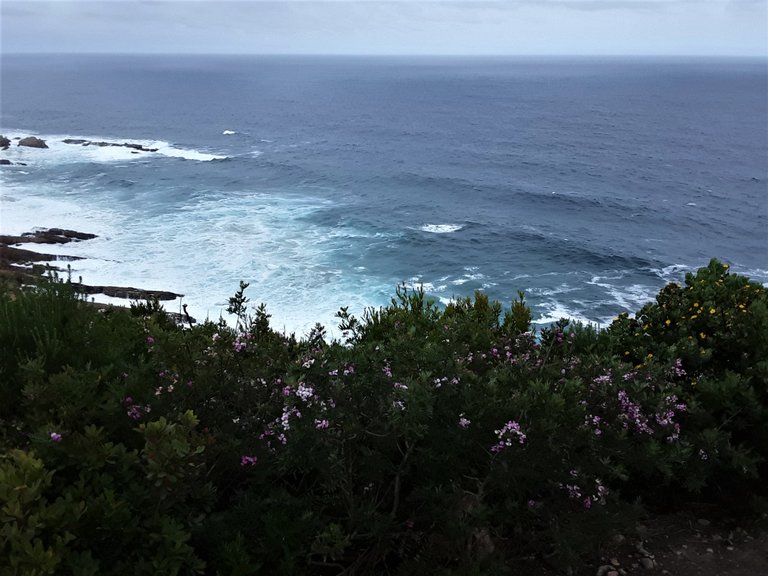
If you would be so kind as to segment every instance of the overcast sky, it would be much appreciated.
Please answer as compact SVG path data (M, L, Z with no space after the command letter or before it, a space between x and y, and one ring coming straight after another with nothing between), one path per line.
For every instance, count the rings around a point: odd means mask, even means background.
M768 0L590 0L412 1L350 0L346 1L232 0L0 0L2 52L195 53L335 54L412 54L629 55L715 55L768 56Z

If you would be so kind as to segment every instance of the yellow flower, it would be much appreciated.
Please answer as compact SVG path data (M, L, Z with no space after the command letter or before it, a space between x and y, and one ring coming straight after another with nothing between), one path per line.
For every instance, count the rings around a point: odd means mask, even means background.
M710 315L715 314L716 310L715 308L710 308L709 311Z
M630 354L630 353L629 351L625 351L624 355L626 356Z
M699 303L698 302L694 302L693 306L696 307L700 306L699 305Z
M665 320L665 323L668 327L671 323L671 320L670 319L666 319L668 320Z
M705 339L706 338L706 334L704 332L700 332L699 335L699 336L701 339Z
M699 316L695 314L691 316L690 319L692 320L697 318Z
M648 353L650 354L647 354L647 358L653 358L653 354L652 353Z

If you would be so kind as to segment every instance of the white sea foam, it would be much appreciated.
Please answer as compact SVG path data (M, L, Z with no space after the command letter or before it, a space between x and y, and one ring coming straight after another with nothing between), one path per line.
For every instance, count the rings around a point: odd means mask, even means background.
M579 291L580 287L572 286L566 283L562 283L554 288L545 288L533 287L526 292L531 295L545 297L549 297L572 292Z
M15 163L22 162L29 165L38 164L50 165L83 162L108 162L131 161L146 159L154 154L191 160L207 161L224 159L228 156L209 153L189 148L178 147L166 141L81 135L43 134L33 134L29 132L5 131L5 135L12 140L12 144L3 156ZM118 144L130 143L140 145L147 149L157 149L156 152L146 152L123 146L106 146L74 144L64 143L68 139L85 140L91 142L106 142ZM34 148L16 145L14 138L22 138L29 135L34 135L46 141L48 149Z
M222 132L222 135L233 135L237 134L237 132L232 130L226 129Z
M326 228L307 224L307 216L326 205L329 201L307 198L252 194L245 196L212 196L190 201L173 212L154 214L142 211L139 204L108 202L109 197L97 197L68 183L46 183L44 189L38 184L16 182L10 189L5 189L0 221L0 232L17 234L37 228L62 227L98 234L94 240L37 248L48 253L78 256L86 259L71 262L73 280L82 277L85 284L126 286L175 292L183 295L190 314L200 321L226 316L227 303L242 279L252 284L246 295L256 304L265 301L274 329L305 334L317 321L325 324L331 336L337 336L335 314L342 305L358 317L366 307L384 305L389 301L394 286L372 276L363 268L341 268L334 261L332 255L341 239L329 238ZM97 301L127 304L125 300L95 296ZM178 311L181 301L164 303L168 311ZM5 196L19 201L6 203Z
M465 274L461 277L451 281L451 284L455 286L460 286L468 282L481 280L485 278L484 274L474 272L476 273L471 273ZM476 271L476 268L472 269Z
M595 276L585 283L605 289L604 290L611 299L608 303L613 306L617 306L627 310L636 310L646 303L652 300L658 291L659 286L642 284L636 283L628 285L620 285L610 282L612 280L621 280L627 271L614 271L603 276Z
M651 270L660 278L666 282L681 280L685 273L693 271L693 267L683 264L674 264L658 269Z
M3 233L17 235L39 228L65 227L84 232L104 235L113 231L112 224L115 220L115 214L106 208L95 211L84 210L81 204L65 197L66 186L62 184L50 183L46 185L46 190L40 190L34 185L24 187L3 182L6 193L0 200L0 229ZM45 252L55 254L67 254L66 245L45 245Z
M425 224L419 227L420 230L425 232L439 234L452 233L461 230L464 226L457 224Z
M145 146L149 148L157 148L157 153L169 157L182 158L188 160L203 161L222 160L227 158L227 156L207 153L192 149L178 148L171 145L166 142L156 141Z
M556 301L550 301L541 304L535 305L534 309L543 309L533 321L533 324L540 325L551 324L559 320L564 318L569 320L586 324L594 324L595 322L585 316L580 312L572 310L561 303Z

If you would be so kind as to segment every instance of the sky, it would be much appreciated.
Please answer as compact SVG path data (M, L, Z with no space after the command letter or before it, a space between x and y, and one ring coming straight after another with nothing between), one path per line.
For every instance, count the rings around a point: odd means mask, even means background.
M146 53L269 54L586 55L699 55L768 57L768 0L386 0L307 1L291 0L0 0L0 48L3 53Z

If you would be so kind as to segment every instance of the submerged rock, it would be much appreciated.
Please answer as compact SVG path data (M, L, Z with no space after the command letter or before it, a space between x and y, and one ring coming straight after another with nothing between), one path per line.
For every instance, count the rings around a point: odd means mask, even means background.
M0 159L0 165L10 165L13 163L9 160L5 159Z
M31 136L20 139L17 146L23 146L37 148L48 148L48 147L45 141L36 137Z
M8 149L11 143L10 139L2 135L0 135L0 149L4 150Z
M148 148L140 144L127 142L119 143L103 141L91 141L83 139L66 139L62 141L67 144L86 146L109 147L123 147L133 149L134 151L149 152L156 152L158 148Z

